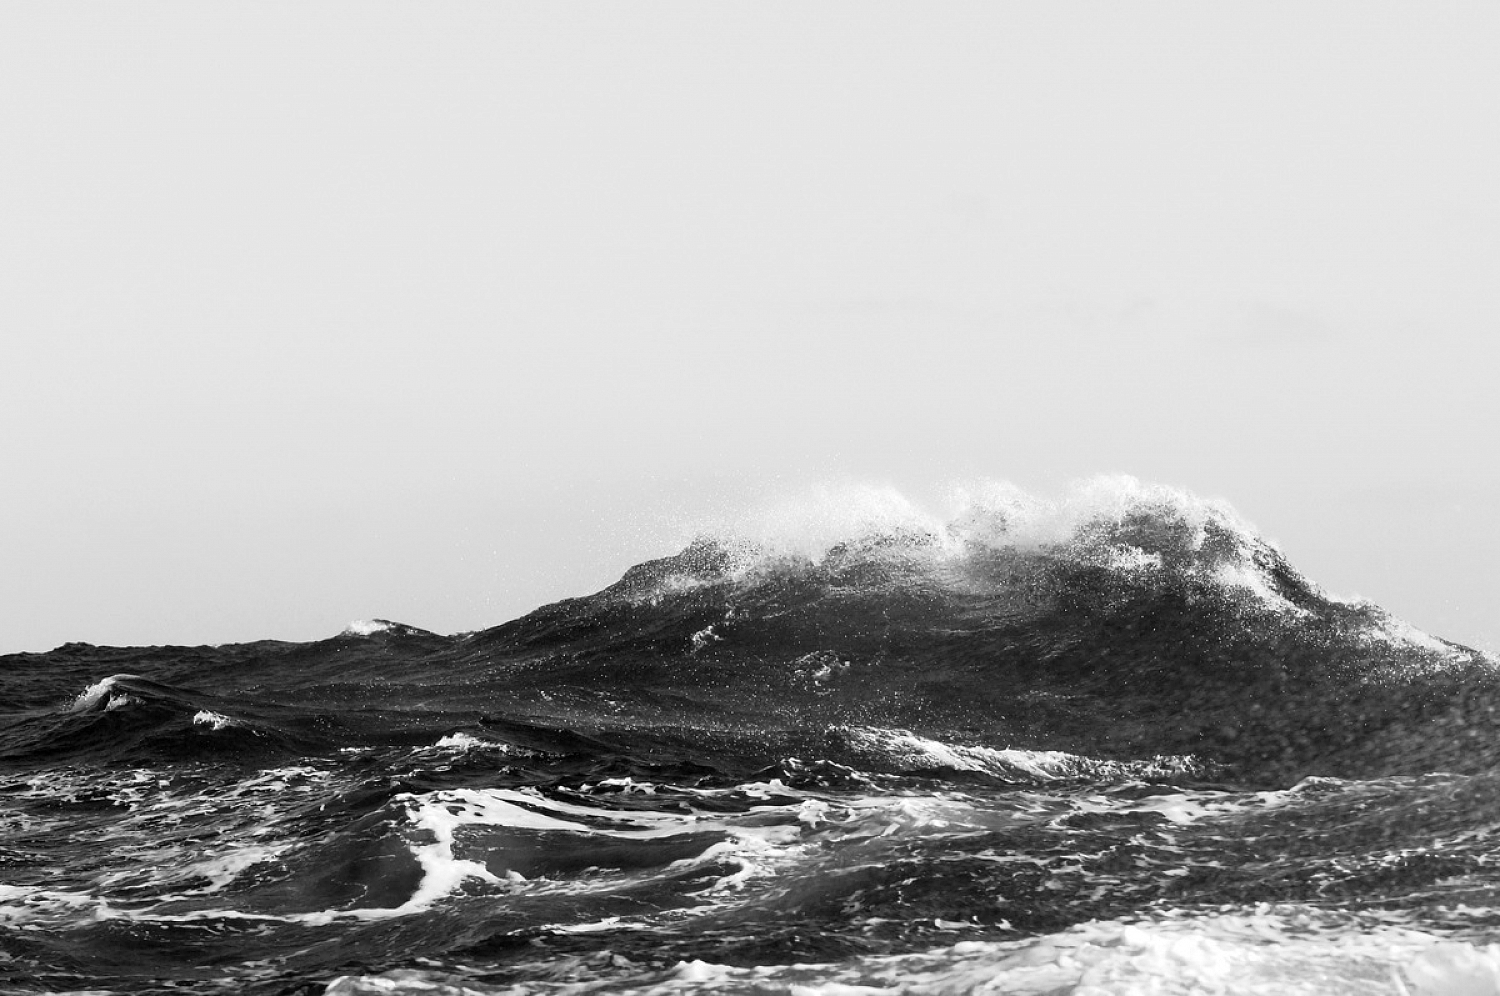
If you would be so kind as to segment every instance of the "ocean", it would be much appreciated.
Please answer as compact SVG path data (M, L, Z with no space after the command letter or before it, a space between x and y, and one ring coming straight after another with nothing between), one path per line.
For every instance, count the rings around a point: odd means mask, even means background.
M1370 603L1327 594L1223 503L1114 478L1048 503L995 487L944 518L873 517L795 541L722 529L630 570L615 584L482 631L449 636L375 619L315 642L121 648L76 644L0 658L0 987L5 993L238 994L954 994L1373 994L1463 996L1500 993L1500 669L1486 654L1418 631Z

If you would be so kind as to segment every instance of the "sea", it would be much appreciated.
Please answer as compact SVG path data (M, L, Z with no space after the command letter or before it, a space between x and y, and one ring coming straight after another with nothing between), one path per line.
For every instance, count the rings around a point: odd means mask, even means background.
M1487 654L1419 631L1367 601L1328 594L1225 503L1126 478L1104 478L1045 501L1000 484L976 488L948 514L850 514L834 528L708 530L625 572L614 584L481 631L446 636L392 620L365 620L317 641L119 648L78 643L0 658L0 993L510 996L524 994L785 994L789 996L1210 994L1491 996L1500 992L1500 671Z

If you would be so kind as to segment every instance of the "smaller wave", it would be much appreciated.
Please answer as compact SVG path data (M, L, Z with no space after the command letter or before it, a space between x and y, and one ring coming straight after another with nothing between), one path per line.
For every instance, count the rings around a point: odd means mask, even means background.
M347 637L369 637L385 634L397 636L436 636L429 631L405 624L384 619L372 618L351 621L339 635Z
M368 636L381 632L387 631L393 628L393 624L388 621L377 619L369 620L353 620L343 631L343 635Z
M198 757L206 751L219 756L261 756L301 750L322 742L331 725L322 715L288 707L230 698L130 673L117 673L91 683L60 707L29 715L0 732L0 756L12 760L67 757L119 760L128 757L140 762L149 759Z
M486 749L506 750L505 745L482 740L464 732L458 732L441 737L433 746L437 748L452 748L461 750Z
M209 710L199 710L192 718L192 722L196 725L206 726L213 730L221 730L234 724L233 720L228 717Z
M511 755L534 756L533 752L499 741L481 738L463 731L458 731L441 737L429 746L420 748L414 752L419 755L434 753L462 757L474 755Z
M112 694L118 683L122 681L141 680L137 675L121 673L107 677L89 686L77 696L67 711L78 713L91 710L101 702L106 702L106 710L115 709L127 703L122 700L119 705L113 703L122 696ZM124 696L127 700L130 696Z

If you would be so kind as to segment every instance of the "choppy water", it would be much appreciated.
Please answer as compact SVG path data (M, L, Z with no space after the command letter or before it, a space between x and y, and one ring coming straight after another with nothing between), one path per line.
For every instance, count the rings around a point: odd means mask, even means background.
M486 631L449 637L377 620L318 643L116 649L79 645L0 659L0 986L16 992L222 993L1135 993L1500 994L1500 777L1496 754L1500 673L1486 656L1413 630L1371 605L1329 597L1221 505L1117 480L1050 505L994 490L946 522L886 516L796 543L723 534L631 571L615 586Z

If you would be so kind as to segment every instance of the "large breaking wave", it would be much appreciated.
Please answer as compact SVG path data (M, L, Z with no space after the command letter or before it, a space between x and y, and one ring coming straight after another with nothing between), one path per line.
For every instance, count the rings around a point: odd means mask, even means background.
M997 484L968 489L938 515L881 488L831 492L708 528L676 553L630 568L616 584L484 631L450 636L375 618L319 642L137 648L66 647L5 658L0 673L0 869L0 979L17 990L179 991L724 992L1452 992L1495 969L1496 740L1500 677L1488 656L1413 629L1371 604L1329 596L1226 505L1122 477L1092 481L1051 502Z

